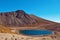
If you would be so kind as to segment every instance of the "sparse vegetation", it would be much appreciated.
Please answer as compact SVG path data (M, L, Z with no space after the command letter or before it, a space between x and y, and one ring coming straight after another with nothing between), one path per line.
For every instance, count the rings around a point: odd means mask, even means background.
M13 32L8 28L0 25L0 33L10 33L13 34L11 33L16 34Z

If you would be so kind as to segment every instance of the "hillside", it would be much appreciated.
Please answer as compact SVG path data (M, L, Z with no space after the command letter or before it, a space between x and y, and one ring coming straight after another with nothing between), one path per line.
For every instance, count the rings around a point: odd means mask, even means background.
M31 27L32 27L33 30L35 26L36 27L38 28L38 29L42 27L46 29L57 31L60 31L60 23L53 22L42 18L38 17L34 15L27 14L25 11L21 10L16 10L18 11L6 12L1 12L0 15L0 25L2 25L6 27L7 27L11 28L9 27L13 28L13 27L17 29L18 28L20 27L22 29L21 27L23 27L25 30L26 26L28 30L30 26Z
M60 23L53 22L42 18L38 17L37 16L28 14L22 10L16 10L18 11L6 12L1 12L0 15L0 40L60 40ZM39 30L43 29L52 30L54 33L50 35L37 36L35 37L36 36L31 36L23 35L20 33L19 32L20 30L24 30L25 29L29 29L27 30L31 29L29 30L34 29ZM15 34L18 33L20 34ZM16 32L13 32L14 31Z
M18 27L29 26L40 25L44 25L57 24L54 22L50 21L37 17L38 16L28 14L22 10L16 10L18 11L6 12L1 12L0 15L0 25L9 26L17 26L15 27L20 26Z
M0 33L6 33L15 34L17 34L13 32L8 28L0 25Z

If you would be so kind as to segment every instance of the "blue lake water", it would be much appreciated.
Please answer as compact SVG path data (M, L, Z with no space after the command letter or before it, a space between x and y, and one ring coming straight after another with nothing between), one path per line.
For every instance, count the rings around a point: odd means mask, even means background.
M52 31L48 30L21 30L20 33L27 35L48 35L54 33Z

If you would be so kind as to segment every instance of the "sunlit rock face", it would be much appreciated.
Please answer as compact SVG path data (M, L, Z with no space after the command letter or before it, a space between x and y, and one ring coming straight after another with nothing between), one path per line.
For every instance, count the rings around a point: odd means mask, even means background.
M42 18L40 18L34 15L27 14L25 11L21 10L16 10L18 11L5 12L1 12L0 15L0 25L3 25L8 27L35 27L39 28L44 27L45 29L54 30L60 31L60 27L59 29L60 25L60 23L58 23L46 20ZM27 28L27 29L28 29L29 28ZM33 28L33 29L34 29L35 28Z
M18 11L6 12L1 12L0 15L0 23L1 25L10 26L17 26L21 27L29 25L27 26L31 25L30 26L38 25L42 26L40 25L44 25L57 24L54 22L50 22L52 21L45 20L36 16L28 14L22 10L16 10Z
M31 16L27 14L22 10L16 10L18 11L8 12L4 12L0 13L0 24L4 25L13 26L22 26L27 25L36 24L38 20L34 19L31 17L29 17Z

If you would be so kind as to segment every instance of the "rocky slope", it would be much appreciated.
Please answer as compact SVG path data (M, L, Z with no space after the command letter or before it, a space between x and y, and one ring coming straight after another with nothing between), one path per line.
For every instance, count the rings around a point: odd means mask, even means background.
M56 31L52 34L51 35L47 35L37 36L30 36L19 34L17 34L13 32L8 28L0 25L0 40L60 40L60 32L56 32Z
M8 28L0 25L0 33L5 33L16 34L15 32L11 31L12 30Z
M0 33L0 40L60 40L60 36L58 35L54 35L54 34L47 36L35 36L37 37L33 36L32 36L21 35L20 33L20 35L14 34L4 33Z
M39 25L44 25L57 24L54 22L52 22L38 17L33 15L30 15L26 13L22 10L16 10L18 11L6 12L1 12L0 15L0 25L9 26L15 26L13 27L17 26L21 27L26 26L33 26L36 25L34 26Z
M42 18L36 17L38 16L28 14L22 10L16 10L18 11L6 12L1 12L0 15L0 25L2 25L8 27L27 27L28 30L28 27L38 27L38 28L41 27L39 28L44 27L46 29L58 31L60 31L60 23L58 23L46 20ZM35 28L33 28L33 29L34 29Z
M0 40L60 40L60 32L54 32L53 34L49 35L36 36L30 36L19 34L15 34L17 33L10 31L12 30L8 28L1 25L0 26Z
M31 16L25 13L25 12L21 10L19 10L12 12L8 12L0 13L0 24L6 26L21 26L19 27L23 26L35 24L37 24L37 20L36 20L31 17L29 17Z

